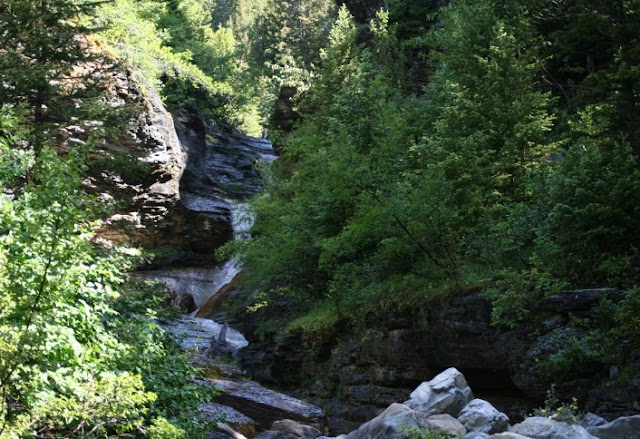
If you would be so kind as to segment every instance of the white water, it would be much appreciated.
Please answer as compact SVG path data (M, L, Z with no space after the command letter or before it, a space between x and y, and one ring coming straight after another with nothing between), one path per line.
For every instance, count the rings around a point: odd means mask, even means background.
M191 349L195 348L200 350L208 348L212 339L217 338L223 326L223 325L209 319L186 316L184 317L161 325L176 341L181 346L186 349ZM230 346L235 349L239 349L249 344L243 334L229 327L226 334L226 339Z
M268 165L277 158L271 143L267 140L237 135L232 142L228 135L216 148L207 148L205 152L195 148L193 153L202 154L201 166L194 174L201 174L209 177L198 180L195 186L181 188L181 199L186 208L207 216L224 220L229 220L229 211L234 240L249 239L254 220L254 216L247 203L238 202L238 198L243 198L260 191L260 185L255 185L255 173L245 171L246 154ZM193 296L197 310L223 287L233 281L242 268L239 261L234 258L213 268L180 268L141 273L145 277L159 280L179 294L188 294ZM218 336L222 326L210 319L196 318L194 314L162 326L184 347L207 347L211 339ZM235 348L245 347L248 343L242 334L228 327L227 341ZM210 189L203 191L201 187L203 181L214 182ZM242 153L232 160L226 154L233 156L234 150ZM236 185L248 185L244 190L236 191Z
M192 316L196 315L200 307L210 298L214 295L224 286L233 281L235 277L242 269L242 267L236 258L232 258L224 263L215 267L213 270L211 278L211 285L206 288L195 293L191 293L194 297L197 309L193 312ZM247 203L239 203L232 206L231 215L231 222L234 240L240 240L251 238L250 230L254 223L254 217L253 212L251 212Z
M224 286L232 281L242 268L237 259L233 258L212 268L177 268L143 272L137 274L141 277L161 281L178 294L190 294L194 299L196 308L200 308L206 301ZM247 203L239 203L233 206L231 214L231 222L234 239L238 240L250 238L250 230L254 221L254 217Z
M240 240L249 239L251 236L250 232L255 220L255 215L250 209L248 203L236 203L231 210L231 223L233 232L234 240Z
M174 291L180 294L190 294L194 299L197 310L211 297L223 287L232 281L242 268L237 260L233 258L213 268L179 268L145 273L145 277L161 281ZM223 325L208 319L194 317L198 310L190 315L163 325L166 331L170 333L182 347L203 349L209 346L210 340L217 337ZM254 221L254 216L247 203L238 203L232 206L231 215L231 222L234 240L250 239L250 231ZM241 333L229 327L227 333L227 340L232 347L239 349L249 344Z

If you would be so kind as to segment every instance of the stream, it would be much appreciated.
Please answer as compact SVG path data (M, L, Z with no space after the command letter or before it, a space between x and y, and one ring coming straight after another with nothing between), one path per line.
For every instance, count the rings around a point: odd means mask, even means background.
M269 140L250 137L236 132L215 131L204 136L192 130L178 131L178 136L188 158L180 184L181 203L195 215L201 215L210 220L230 224L234 240L248 239L253 222L253 217L245 200L262 189L260 166L267 166L277 158ZM183 348L207 349L211 340L217 338L224 325L207 318L196 317L200 308L219 291L231 283L242 269L238 261L234 258L213 267L177 267L136 273L138 277L160 281L177 294L188 294L194 298L196 311L179 319L161 324ZM247 346L248 342L241 333L229 327L226 333L227 342L235 350Z

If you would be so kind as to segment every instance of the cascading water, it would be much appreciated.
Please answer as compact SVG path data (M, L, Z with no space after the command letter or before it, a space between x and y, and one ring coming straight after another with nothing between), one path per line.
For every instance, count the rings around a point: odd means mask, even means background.
M242 268L235 257L212 269L192 269L187 274L184 270L176 270L172 276L156 276L155 279L160 280L175 290L193 295L197 309L190 315L162 325L183 347L203 349L207 348L213 338L217 338L224 325L209 319L196 317L200 308L204 304L224 287L232 282ZM234 240L250 238L250 230L253 224L253 217L246 203L238 203L231 208L231 222ZM248 345L247 341L241 333L229 327L226 334L226 340L229 345L236 350ZM175 276L181 272L188 276Z
M239 273L241 272L242 268L239 262L236 258L232 258L215 269L211 288L208 289L208 293L200 297L201 300L196 302L197 309L192 315L197 317L202 306L210 299L220 292L225 286L230 284ZM254 222L254 217L247 203L238 203L233 206L231 210L231 222L234 240L250 239L250 230Z
M182 205L197 214L218 221L226 221L231 223L234 239L248 239L253 222L253 216L243 199L261 190L261 183L255 166L256 162L271 163L276 157L270 142L264 139L253 138L236 133L230 134L218 133L216 143L211 144L201 139L182 135L180 139L189 156L189 162L183 176L180 189ZM144 273L142 277L155 279L163 282L176 293L192 295L197 310L218 292L224 290L243 269L235 258L213 268L176 268ZM207 348L212 338L217 338L223 325L212 320L196 317L198 310L192 315L161 325L184 347ZM236 350L249 344L242 334L228 327L226 338L229 345Z

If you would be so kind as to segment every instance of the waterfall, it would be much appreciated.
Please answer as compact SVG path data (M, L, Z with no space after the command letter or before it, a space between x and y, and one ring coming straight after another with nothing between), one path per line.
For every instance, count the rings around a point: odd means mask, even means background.
M231 222L234 239L237 240L249 239L251 237L250 232L255 220L255 216L250 210L248 203L236 203L231 210Z
M214 268L210 282L211 286L207 286L206 290L200 292L197 298L194 296L197 308L191 316L196 316L202 306L222 288L232 282L235 277L239 274L242 268L238 260L234 257L222 264ZM242 240L251 238L250 230L254 222L254 216L249 207L248 203L237 203L232 206L231 213L231 222L234 240Z
M261 162L267 165L277 158L269 140L253 138L235 133L230 135L220 132L216 136L216 143L200 142L186 135L181 136L181 142L187 149L190 159L180 184L181 204L193 212L215 221L230 223L234 240L249 239L254 216L246 202L241 201L259 192L262 188L259 174L255 164ZM243 270L236 257L214 267L181 267L141 273L142 277L160 280L177 293L192 295L197 311L176 321L162 323L163 327L184 347L197 347L201 349L208 347L211 339L216 338L224 326L208 318L212 309L216 309L235 278ZM249 344L241 333L229 328L226 339L235 350Z

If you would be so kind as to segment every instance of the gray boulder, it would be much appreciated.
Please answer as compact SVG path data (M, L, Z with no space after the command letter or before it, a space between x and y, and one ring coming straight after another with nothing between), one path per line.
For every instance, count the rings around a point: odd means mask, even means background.
M636 415L632 416L618 418L611 422L593 427L587 428L588 432L599 439L622 439L640 437L640 415Z
M350 433L345 437L348 439L401 439L406 435L402 434L407 430L415 428L423 428L420 415L410 408L402 404L395 403L390 406L379 416L364 424L357 430Z
M593 413L588 413L577 423L582 426L589 431L589 428L599 426L607 423L607 420Z
M456 419L448 414L442 414L438 415L434 415L427 417L423 424L426 429L430 431L441 432L445 432L454 437L460 437L466 433L466 428Z
M324 412L316 406L283 394L265 388L249 380L241 381L235 381L224 379L209 379L206 381L220 391L219 395L214 398L216 402L236 409L253 419L259 427L270 428L275 421L289 419L316 427L320 430L324 429L327 421Z
M298 437L289 433L281 432L279 431L269 430L261 433L253 439L298 439Z
M231 431L244 437L254 437L256 434L256 422L233 408L213 403L201 404L199 411L205 420L211 421L224 419L224 424L218 423L219 430L223 432L229 436L234 437L229 431Z
M228 425L224 423L217 423L217 430L213 432L208 434L207 439L247 439L247 437L239 433L234 430Z
M317 429L313 427L307 425L303 425L296 422L292 420L286 419L273 422L271 429L277 431L284 433L290 434L300 439L315 439L319 436L321 436L321 432Z
M504 433L499 433L489 436L488 435L488 439L532 439L530 437L515 433L511 432L502 432Z
M463 437L466 439L488 439L489 437L489 435L485 433L477 432L469 432Z
M596 439L589 432L579 425L571 425L563 422L559 422L549 418L543 417L533 417L525 419L522 423L515 425L512 429L513 432L535 439Z
M460 413L457 418L469 432L470 431L492 434L506 431L509 425L509 419L507 415L499 411L488 402L481 399L474 399L465 406Z
M409 401L404 402L406 406L422 414L430 415L435 414L449 414L455 417L473 398L473 393L466 381L465 377L456 368L449 368L432 379L428 382L424 382L411 393Z

